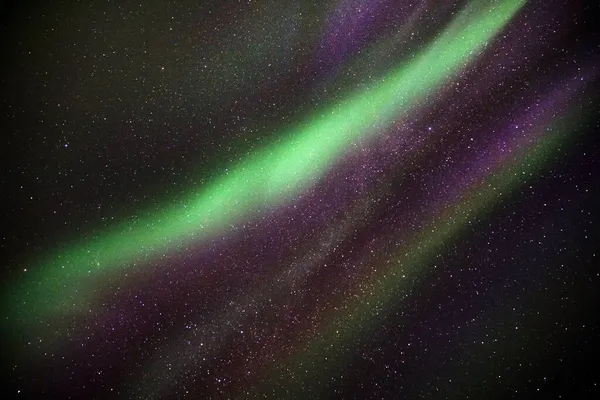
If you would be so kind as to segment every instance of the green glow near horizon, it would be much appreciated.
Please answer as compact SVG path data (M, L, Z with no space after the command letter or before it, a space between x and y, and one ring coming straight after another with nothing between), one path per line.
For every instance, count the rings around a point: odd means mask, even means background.
M310 186L317 180L356 143L389 123L395 118L406 114L457 73L485 47L522 7L526 0L505 0L501 2L481 1L472 3L459 14L455 20L439 38L409 61L397 68L367 90L353 93L337 104L328 107L298 127L282 133L283 141L266 148L234 166L225 174L186 199L186 208L179 205L152 214L133 223L125 222L93 239L73 244L69 248L51 256L37 268L32 268L27 277L7 297L19 319L37 321L46 313L72 313L77 309L83 311L88 309L87 299L93 297L97 285L89 278L98 273L116 271L125 265L143 261L225 231L227 227L266 208L284 203Z

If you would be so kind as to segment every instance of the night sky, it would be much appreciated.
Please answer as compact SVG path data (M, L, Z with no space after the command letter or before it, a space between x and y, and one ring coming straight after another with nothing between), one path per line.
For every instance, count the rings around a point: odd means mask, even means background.
M1 272L2 398L53 399L593 399L600 394L598 216L600 201L600 44L595 1L562 0L374 0L98 1L5 2L1 7L0 125L3 137Z

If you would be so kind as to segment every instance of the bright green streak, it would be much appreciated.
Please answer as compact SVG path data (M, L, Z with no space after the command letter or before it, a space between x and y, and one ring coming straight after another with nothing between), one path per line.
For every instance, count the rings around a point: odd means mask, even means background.
M19 287L9 294L9 304L17 307L12 311L19 320L38 320L44 313L73 312L75 307L83 311L88 309L86 297L94 297L94 273L113 270L128 264L139 262L222 232L230 225L268 207L280 204L309 187L327 171L331 165L355 144L391 121L399 115L404 115L417 106L446 81L456 75L510 20L526 0L506 0L499 3L487 1L474 2L463 11L452 25L437 40L411 60L388 75L368 90L351 94L337 105L330 106L299 127L282 135L283 141L259 152L233 168L227 173L183 202L188 207L176 206L133 223L123 223L103 235L52 256Z

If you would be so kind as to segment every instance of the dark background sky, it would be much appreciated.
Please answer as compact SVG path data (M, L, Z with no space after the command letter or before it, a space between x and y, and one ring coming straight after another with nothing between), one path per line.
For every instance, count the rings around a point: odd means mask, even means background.
M0 126L3 135L2 214L3 289L12 287L38 257L70 242L96 237L115 223L140 218L140 214L177 201L266 144L284 140L285 129L372 80L426 45L466 2L448 2L445 9L432 7L416 28L415 35L376 63L340 68L346 60L318 47L331 1L263 1L260 8L251 2L225 1L74 2L3 2L0 38L2 44ZM407 301L401 300L376 330L351 351L353 357L340 376L324 376L308 385L323 387L330 398L491 398L592 399L598 392L598 288L600 283L598 222L600 153L597 76L587 89L592 99L578 105L590 116L577 126L581 138L540 176L471 227L457 243L449 244L436 259L436 269ZM525 20L540 25L537 36L523 35L522 40L541 44L517 77L499 77L504 86L480 94L468 117L441 124L440 129L472 130L499 122L505 109L521 106L522 94L534 93L547 82L562 82L574 64L598 66L597 6L590 2L533 1ZM21 355L20 350L8 349L6 358L9 397L31 384L33 398L103 398L109 386L121 387L127 379L119 374L147 360L135 351L103 381L88 380L87 369L74 381L58 372L47 380L40 378L54 367ZM411 187L397 169L388 179L399 183L359 237L329 256L333 265L343 254L360 253L384 217L399 218L391 204L402 199L421 201L417 193L399 191ZM349 47L349 60L406 21L393 16L413 12L415 5L405 4L391 12ZM428 168L446 151L462 149L463 139L449 137L447 147L433 147L412 161L413 186L426 181ZM226 282L258 279L245 269L238 275L232 274L207 289L205 307L241 287ZM431 105L431 115L443 115L441 110L460 110L470 99L450 95ZM190 380L198 395L216 398L220 392L203 377ZM244 258L248 243L232 241L230 259L216 259L215 266ZM298 245L275 237L266 253ZM497 68L496 58L486 58L473 73ZM144 335L132 329L124 335L138 348ZM553 41L540 34L555 26L562 35ZM329 282L314 291L321 300L335 285ZM72 369L85 364L86 354L72 355ZM428 115L414 121L414 130L426 130ZM196 288L191 273L188 281L171 291ZM233 343L226 352L237 354L246 345ZM240 393L234 385L223 393ZM217 358L210 368L221 369ZM165 297L165 305L179 302ZM184 397L175 388L173 398Z

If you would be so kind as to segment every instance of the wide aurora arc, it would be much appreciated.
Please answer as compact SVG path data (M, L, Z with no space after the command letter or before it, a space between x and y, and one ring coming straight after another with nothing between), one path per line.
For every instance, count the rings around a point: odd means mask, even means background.
M571 398L594 398L599 378L582 366L597 354L597 265L598 75L598 43L590 20L593 6L577 2L509 0L482 0L447 2L391 0L283 1L261 0L244 2L183 2L133 6L112 4L8 7L2 35L18 39L7 45L8 62L3 78L3 121L13 157L6 174L8 228L2 245L8 252L1 296L3 341L6 346L10 398L178 399L183 398L442 398Z

